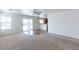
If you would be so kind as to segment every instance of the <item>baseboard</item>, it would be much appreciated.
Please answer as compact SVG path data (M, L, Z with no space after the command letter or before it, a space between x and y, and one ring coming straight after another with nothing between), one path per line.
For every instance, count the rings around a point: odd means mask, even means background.
M79 38L74 37L61 34L57 33L58 34L54 33L50 33L53 34L55 36L57 36L63 38L67 38L74 39L78 39L79 41Z
M52 33L48 33L51 35L49 36L57 37L63 39L69 40L73 42L79 43L79 38L78 38L67 36L60 34Z

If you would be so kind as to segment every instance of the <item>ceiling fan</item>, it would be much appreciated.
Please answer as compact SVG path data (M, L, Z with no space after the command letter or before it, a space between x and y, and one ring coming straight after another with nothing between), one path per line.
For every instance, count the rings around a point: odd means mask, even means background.
M34 9L33 11L33 15L35 15L40 16L42 13L43 12L37 9Z

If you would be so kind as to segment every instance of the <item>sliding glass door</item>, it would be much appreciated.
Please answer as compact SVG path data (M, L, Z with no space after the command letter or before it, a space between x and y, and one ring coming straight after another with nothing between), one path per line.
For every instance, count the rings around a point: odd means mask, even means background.
M23 31L29 31L33 30L33 19L23 19Z

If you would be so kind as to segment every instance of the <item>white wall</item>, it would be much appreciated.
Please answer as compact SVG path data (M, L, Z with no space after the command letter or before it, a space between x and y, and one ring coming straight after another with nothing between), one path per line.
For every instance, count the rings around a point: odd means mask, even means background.
M79 38L79 10L68 10L70 11L65 11L53 13L54 12L48 13L48 31L49 33L53 33L67 36L77 38Z

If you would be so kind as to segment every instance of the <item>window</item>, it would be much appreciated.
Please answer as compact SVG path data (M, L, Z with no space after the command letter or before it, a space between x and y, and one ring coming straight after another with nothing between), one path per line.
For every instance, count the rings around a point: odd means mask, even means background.
M33 26L33 22L32 19L23 19L23 31L25 31L32 30Z
M45 22L42 20L40 20L40 23L43 24Z
M1 30L6 30L11 29L11 17L6 17L2 16L1 19Z

